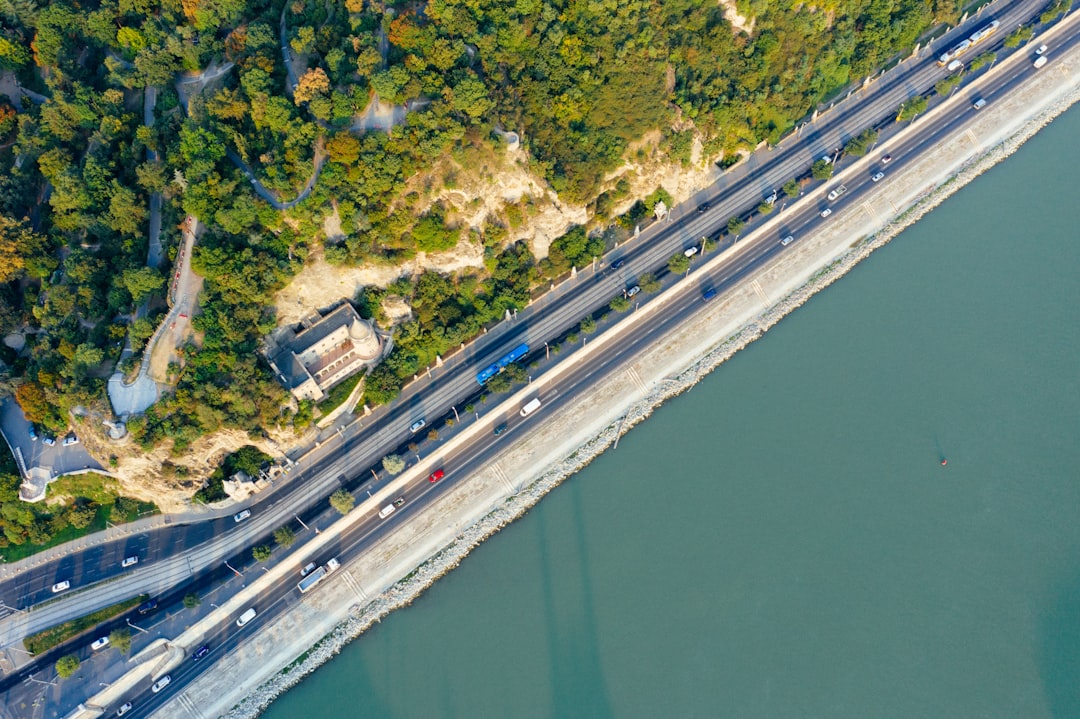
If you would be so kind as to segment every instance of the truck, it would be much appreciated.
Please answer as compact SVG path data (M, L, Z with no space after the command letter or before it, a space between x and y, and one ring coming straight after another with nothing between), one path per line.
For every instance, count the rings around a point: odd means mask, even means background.
M297 587L301 593L305 593L310 590L320 582L328 575L335 571L340 565L337 559L333 558L328 561L326 565L319 567L309 573L298 583Z

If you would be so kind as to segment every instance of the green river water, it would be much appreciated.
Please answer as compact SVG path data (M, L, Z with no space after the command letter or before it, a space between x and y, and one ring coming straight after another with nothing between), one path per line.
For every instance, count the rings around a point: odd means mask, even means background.
M266 719L309 717L585 717L1080 718L1080 273L1080 203L1075 200L1080 171L1080 114L1075 109L783 322L688 393L670 402L523 518L484 545L411 607L393 614L272 706Z

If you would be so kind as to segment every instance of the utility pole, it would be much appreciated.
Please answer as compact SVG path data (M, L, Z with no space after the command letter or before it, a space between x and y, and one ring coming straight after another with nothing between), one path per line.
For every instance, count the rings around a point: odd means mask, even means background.
M235 568L230 565L226 560L223 565L232 570L237 577L243 577L242 573Z

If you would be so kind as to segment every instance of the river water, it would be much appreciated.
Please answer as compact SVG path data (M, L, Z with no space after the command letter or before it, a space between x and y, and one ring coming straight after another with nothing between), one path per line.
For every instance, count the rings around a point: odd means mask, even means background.
M689 392L669 403L518 522L493 538L412 606L389 617L272 706L266 719L309 717L537 718L590 717L898 717L1080 717L1080 308L1080 204L1075 198L1080 172L1080 112L1073 110L794 314Z

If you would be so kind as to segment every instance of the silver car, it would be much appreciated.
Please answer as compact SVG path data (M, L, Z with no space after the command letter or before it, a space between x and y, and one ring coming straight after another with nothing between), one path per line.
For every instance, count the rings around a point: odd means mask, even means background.
M168 685L171 681L171 675L165 675L152 685L151 689L153 693L158 693Z

